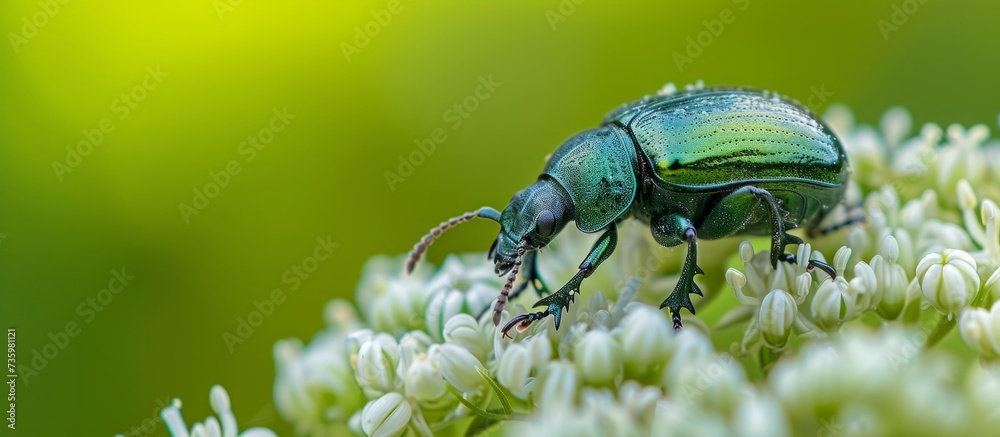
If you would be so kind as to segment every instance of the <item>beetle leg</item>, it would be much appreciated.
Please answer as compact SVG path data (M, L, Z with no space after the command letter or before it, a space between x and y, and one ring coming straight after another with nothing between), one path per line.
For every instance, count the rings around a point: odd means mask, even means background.
M583 280L590 276L613 252L617 243L617 226L612 222L601 237L595 242L588 255L581 264L578 271L568 282L555 292L539 300L533 307L548 307L545 311L516 317L504 327L504 333L513 327L512 323L516 320L519 324L518 329L522 331L533 322L550 315L554 316L555 328L559 329L563 309L568 309L569 304L573 302L576 294L580 292L580 286Z
M507 333L512 329L516 329L519 333L527 329L535 321L542 319L550 314L549 310L539 312L522 314L510 320L501 330L502 336L506 338L514 338Z
M850 213L850 215L839 222L822 227L818 224L807 231L810 237L822 236L839 230L845 227L858 223L862 223L866 221L865 212L859 208L853 208Z
M682 326L680 308L686 308L691 314L695 314L695 309L689 295L693 293L702 297L703 293L694 281L694 275L703 274L702 269L697 264L697 232L689 220L679 215L671 215L654 220L652 228L654 238L663 245L669 247L675 246L683 242L687 243L688 249L685 261L676 287L662 303L660 308L669 307L672 314L673 325L675 330L679 330Z
M816 268L818 268L828 274L833 279L837 279L836 271L833 267L826 263L815 259L810 259L808 262L807 271L811 271ZM793 254L785 252L780 257L780 261L787 262L791 264L797 264L797 258Z
M746 188L758 199L762 201L769 214L772 229L771 260L772 267L776 269L778 261L780 260L785 252L785 247L789 244L803 244L803 239L787 233L788 229L792 228L796 225L785 220L788 213L781 208L778 202L771 193L766 190L751 186Z
M545 285L540 276L537 261L537 251L531 251L526 256L525 262L526 268L524 272L525 281L518 285L516 289L511 292L511 299L515 298L528 287L529 283L534 288L537 294L541 297L550 293L548 289Z

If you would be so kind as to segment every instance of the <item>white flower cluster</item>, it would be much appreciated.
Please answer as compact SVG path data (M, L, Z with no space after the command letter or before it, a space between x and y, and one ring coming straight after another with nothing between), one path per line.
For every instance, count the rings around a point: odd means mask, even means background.
M181 401L175 398L171 405L161 411L162 418L172 436L179 437L277 437L276 433L268 429L256 427L247 430L241 433L239 432L235 416L232 411L228 393L222 386L216 385L211 388L209 397L212 410L217 414L218 418L210 416L203 422L197 423L189 430L181 414Z
M482 253L448 257L439 269L423 263L410 276L403 273L404 258L377 257L368 262L356 292L356 307L338 299L326 307L327 328L306 345L291 339L275 344L277 371L274 392L277 409L300 435L463 435L498 429L509 435L881 435L990 434L1000 423L1000 210L993 199L1000 198L1000 143L986 143L990 133L985 126L940 128L929 124L910 139L911 121L905 110L890 110L878 129L854 125L849 111L835 107L827 118L850 154L854 181L843 216L862 213L865 221L798 246L795 264L783 263L772 269L769 253L756 251L750 242L699 242L705 298L694 300L700 314L713 314L713 328L685 313L685 328L678 333L658 305L676 283L684 251L659 248L644 225L625 222L620 230L618 252L583 283L583 297L572 304L558 331L549 317L511 339L501 338L488 310L503 285ZM552 292L573 274L595 238L569 229L537 257L541 275ZM537 297L530 287L504 311L502 323L523 312ZM810 260L825 261L830 253L835 276L808 268ZM932 346L949 340L964 356ZM732 326L744 329L730 348Z

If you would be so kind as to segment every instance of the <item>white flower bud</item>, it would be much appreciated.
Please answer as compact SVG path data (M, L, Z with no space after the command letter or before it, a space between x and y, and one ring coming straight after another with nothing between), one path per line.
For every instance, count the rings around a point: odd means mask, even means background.
M944 313L956 313L972 302L980 286L980 279L977 272L977 265L975 259L966 252L959 250L947 249L940 253L932 253L924 257L917 266L916 277L919 282L923 295L935 308Z
M752 292L748 296L744 290L747 282L747 278L745 274L734 268L730 268L726 273L726 280L728 284L734 291L737 299L741 304L751 306L756 306L759 302L758 298L752 294L754 290L747 290Z
M1000 358L1000 301L994 303L989 311L981 308L968 308L963 311L958 323L961 336L971 348L988 360L995 360Z
M993 365L989 365L985 366L980 363L975 363L970 366L965 385L966 392L969 393L972 406L978 407L978 411L991 414L992 419L996 417L996 410L998 405L1000 405L1000 367Z
M966 179L962 179L957 184L958 203L961 209L966 210L966 209L970 210L974 208L978 205L978 199L973 189Z
M645 369L652 365L662 362L668 356L667 347L673 334L673 327L662 312L651 307L635 305L624 319L620 334L620 340L622 356L624 363L638 369Z
M375 334L371 329L363 329L350 333L346 339L346 345L347 355L352 358L352 361L356 361L356 357L359 352L362 345L373 338Z
M895 228L883 229L874 240L878 242L875 248L875 254L881 254L887 237L892 236L896 241L898 248L898 254L896 263L900 265L907 271L911 271L915 268L917 260L917 255L913 240L910 233L905 229ZM926 221L921 220L921 225Z
M354 305L348 301L343 299L333 299L325 305L323 313L325 322L328 327L345 331L350 332L360 329L361 323Z
M656 405L657 401L662 397L662 391L659 387L645 386L633 380L628 380L623 382L619 388L618 393L621 404L624 408L642 421L647 423L651 421L655 413Z
M585 382L593 384L605 384L613 381L618 374L622 363L621 348L608 332L601 330L594 330L589 332L575 345L574 360Z
M356 377L359 384L369 396L375 396L392 391L397 387L396 368L398 361L398 345L392 337L386 334L378 334L370 340L361 345L357 358Z
M438 364L431 360L425 355L417 358L409 367L406 371L404 378L404 387L406 395L411 398L421 401L433 401L441 398L446 392L446 386Z
M362 425L362 409L358 409L347 421L347 426L348 430L355 434L359 436L364 435L364 431Z
M501 385L509 389L514 396L522 400L527 398L533 386L534 378L531 377L532 367L532 358L527 347L521 344L511 344L504 352L498 364L496 372L497 380Z
M879 126L888 148L892 149L898 146L904 138L908 136L912 130L912 120L909 113L905 108L899 107L893 107L886 111L880 120Z
M848 319L852 319L861 313L875 307L879 302L881 296L877 294L878 286L876 276L871 266L864 262L858 262L854 268L854 277L848 282L855 293L855 303L854 312L848 315Z
M852 110L845 105L838 103L829 105L822 115L822 119L833 131L839 135L844 135L854 128L854 116Z
M412 412L411 407L399 393L391 392L367 404L362 411L362 429L366 435L373 437L391 437L401 435L409 422Z
M836 330L854 311L855 299L851 292L849 282L841 275L833 280L826 280L821 284L813 297L810 307L814 321L823 329L827 331Z
M796 279L795 284L795 290L794 300L796 304L801 304L807 298L811 288L813 278L811 274L807 272L799 275Z
M236 435L238 431L236 423L236 419L231 409L231 402L227 392L221 385L214 385L210 391L210 405L212 409L218 416L221 423L214 425L227 435Z
M775 289L766 295L762 302L758 319L759 328L765 343L773 349L782 350L787 344L797 312L797 306L793 297L783 290Z
M174 436L207 437L237 437L238 432L240 437L277 437L276 433L266 428L257 427L247 429L240 434L235 416L232 411L229 396L223 387L217 385L212 387L210 394L210 402L212 409L219 417L209 416L204 422L195 424L189 431L180 411L182 405L179 399L173 399L172 403L160 411L160 415L169 433ZM118 433L118 437L124 436Z
M593 294L589 300L589 316L587 321L591 329L601 327L599 328L611 329L613 326L609 310L610 306L607 298L603 293L598 291Z
M462 312L464 304L464 299L461 292L453 290L444 289L432 293L427 306L425 316L425 326L427 331L434 340L438 342L443 341L443 331L446 323L458 314Z
M967 231L963 228L953 223L947 223L936 220L930 220L925 222L921 228L917 238L917 248L920 253L940 252L946 249L954 249L965 250L973 248L972 242Z
M284 418L304 433L327 427L329 422L342 422L353 412L360 409L367 401L356 379L356 374L351 364L351 356L344 356L345 340L343 336L322 334L316 337L310 346L304 348L298 340L281 340L274 345L275 370L274 393L275 407Z
M397 347L398 355L396 373L399 378L403 378L406 374L407 369L418 359L425 355L433 341L425 332L419 331L410 331L401 338Z
M981 216L982 222L985 227L981 244L989 258L989 262L994 265L1000 265L1000 207L996 203L989 199L984 199L981 209Z
M739 252L741 260L744 264L751 262L754 257L754 252L753 247L751 243L747 241L742 241L739 247Z
M949 141L940 151L936 164L938 170L937 187L940 192L950 192L961 178L965 178L975 185L982 183L982 176L986 168L986 164L979 146L984 138L984 126L974 126L967 131L958 125L950 125L947 131ZM987 129L985 135L989 135Z
M492 344L480 331L479 323L471 316L466 314L460 314L451 318L445 325L443 335L445 342L459 346L469 351L483 362L487 357L487 353Z
M363 268L362 280L356 288L356 301L365 319L375 331L397 334L413 329L419 329L423 324L424 308L427 297L425 281L430 269L424 262L411 275L403 275L403 257L394 258L379 256L368 261Z
M586 386L581 392L580 407L576 416L590 418L593 422L589 429L585 429L581 432L575 432L568 435L581 436L604 436L611 435L634 436L641 435L640 426L631 411L626 409L614 400L614 394L608 389L600 390Z
M731 434L722 416L685 400L679 399L666 398L658 401L655 415L650 428L655 431L649 435L674 435L667 432L680 431L677 435L690 436L723 436Z
M707 359L713 352L711 341L704 335L699 332L684 328L672 341L668 351L669 358L664 366L661 378L661 384L665 387L680 387L687 382L684 377L691 371L696 371L701 369L692 369Z
M552 343L546 331L542 332L527 339L521 342L529 351L532 362L532 367L537 371L541 371L550 360L552 353Z
M429 354L431 358L438 361L444 379L450 384L463 393L471 393L476 392L486 383L477 369L485 369L481 362L470 352L462 347L450 344L440 344L431 346Z
M736 410L733 422L733 430L736 436L785 436L789 435L785 414L776 401L766 395L756 395L746 396Z
M395 280L385 284L384 294L374 301L368 319L375 330L379 332L400 333L407 330L419 328L423 322L422 318L424 298L421 285L415 281Z
M556 410L569 408L574 405L580 383L580 377L573 364L565 361L554 361L547 364L541 376L541 385L538 391L538 399L536 403L543 410L549 409Z
M985 292L992 301L996 301L1000 300L1000 268L997 268L986 281L983 286Z
M886 320L895 320L903 310L906 302L906 292L909 281L904 268L896 263L899 253L899 247L895 238L891 236L887 236L882 244L881 254L874 257L871 262L871 266L877 279L876 291L878 303L875 311Z

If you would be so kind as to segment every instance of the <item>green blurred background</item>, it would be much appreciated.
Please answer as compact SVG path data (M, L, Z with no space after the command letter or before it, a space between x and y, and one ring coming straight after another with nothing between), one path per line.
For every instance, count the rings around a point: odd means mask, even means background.
M405 252L430 226L447 217L485 204L499 207L537 175L545 156L570 134L595 125L607 110L657 89L666 82L746 85L777 90L821 110L833 101L850 104L860 122L873 123L892 104L910 108L917 122L995 124L1000 106L997 53L999 4L989 0L973 2L852 0L839 2L745 1L651 1L639 3L586 1L435 2L402 0L393 14L385 2L118 1L3 1L0 22L7 44L0 53L0 324L18 329L18 357L25 365L72 321L80 330L38 373L18 385L18 431L23 435L112 435L142 424L165 399L181 397L189 423L208 415L208 387L219 382L229 389L241 425L265 425L287 436L291 431L272 407L273 342L286 336L307 339L322 327L321 308L331 297L352 297L362 263L374 254ZM340 245L233 353L222 338L274 288L288 289L282 275L313 252L318 236ZM486 250L496 229L485 224L462 228L436 245L429 258L438 263L447 252ZM407 177L390 188L385 176L439 127L448 137ZM180 210L234 159L242 169L198 214L185 217ZM239 144L270 125L275 108L295 115L249 163ZM52 168L106 118L113 128L69 173ZM684 55L689 43L726 9L736 18L679 69L673 53ZM481 78L491 77L501 84L456 128L449 109L474 94ZM356 29L392 17L366 45L345 56L343 44L354 44ZM116 268L136 277L120 294L101 294ZM912 10L885 39L878 20L892 24L893 6ZM101 312L80 311L81 302L113 296ZM136 99L124 118L123 93ZM833 96L808 100L820 89ZM167 435L161 422L150 435ZM145 76L160 67L160 81Z

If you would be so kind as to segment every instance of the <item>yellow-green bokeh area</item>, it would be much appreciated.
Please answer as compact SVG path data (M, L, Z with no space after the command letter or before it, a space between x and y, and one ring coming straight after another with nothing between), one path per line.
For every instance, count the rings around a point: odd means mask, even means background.
M0 323L17 329L18 359L27 366L39 350L37 374L18 385L18 430L24 435L110 435L140 426L165 399L180 397L190 423L208 415L208 387L219 382L229 389L239 422L292 433L271 405L273 342L284 337L308 338L322 327L322 305L333 297L352 297L362 262L374 254L405 252L428 227L447 217L486 204L499 207L536 176L546 155L571 133L594 125L608 109L657 89L665 82L746 85L777 90L821 110L834 100L852 105L860 121L872 123L891 104L910 107L917 122L994 123L1000 106L996 44L1000 37L996 2L890 1L796 2L763 0L610 2L588 1L432 2L428 1L298 2L216 0L155 2L5 1L0 8L0 109ZM430 259L439 262L447 252L486 250L496 229L484 223L461 229L434 246ZM229 344L223 339L277 288L285 298L242 343ZM325 261L301 265L327 237L336 246ZM438 138L432 152L400 169L419 148L415 141ZM287 272L311 267L294 291ZM161 423L151 433L138 435L166 435ZM492 80L491 92L476 89Z

